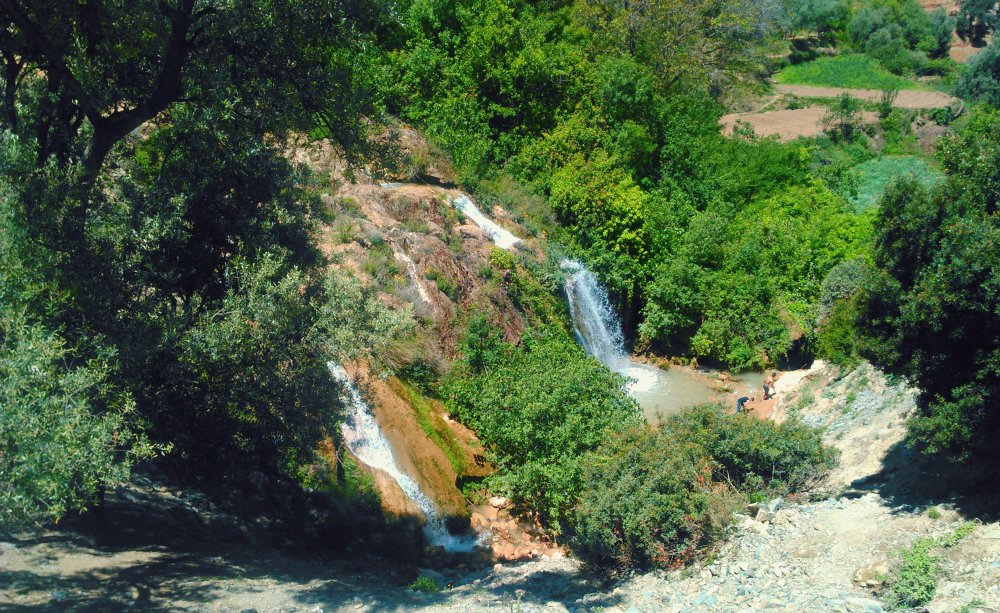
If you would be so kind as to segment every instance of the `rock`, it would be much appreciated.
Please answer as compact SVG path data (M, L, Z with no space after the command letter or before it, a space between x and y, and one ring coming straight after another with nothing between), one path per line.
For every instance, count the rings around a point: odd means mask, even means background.
M449 582L444 575L434 570L426 568L418 568L418 576L423 577L427 577L440 587L446 586Z
M755 515L754 518L756 521L761 523L768 522L771 518L771 513L765 508L760 508Z
M777 512L783 505L783 498L779 497L768 502L766 507L769 513L773 514Z
M845 603L849 611L864 613L883 613L883 606L877 601L868 598L858 597L849 597L845 599Z
M857 570L852 580L859 586L866 588L877 588L881 587L887 583L887 578L890 568L890 561L887 559L881 559L863 566Z
M492 496L489 501L491 506L498 509L502 508L506 506L508 502L507 498L499 496Z
M477 226L470 224L457 226L455 229L463 239L469 238L471 239L486 240L484 232Z
M490 523L485 516L480 513L476 512L471 514L470 522L473 528L489 528Z

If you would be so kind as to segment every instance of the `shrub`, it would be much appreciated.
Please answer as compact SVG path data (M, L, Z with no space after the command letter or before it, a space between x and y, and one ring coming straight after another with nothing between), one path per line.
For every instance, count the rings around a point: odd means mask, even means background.
M851 142L859 130L861 123L861 101L851 96L847 93L842 93L830 107L830 112L820 120L824 129L835 142L841 140Z
M584 485L574 516L574 536L570 543L576 553L592 564L625 568L672 567L688 561L719 537L742 498L760 499L802 488L833 465L836 452L823 446L818 432L795 421L780 425L739 415L728 415L715 405L692 408L668 419L658 430L634 430L612 436L587 458Z
M716 478L731 483L750 497L781 495L806 487L836 464L836 450L824 446L818 431L795 420L790 420L780 424L765 420L747 419L743 415L727 415L718 407L704 406L688 410L672 417L661 428L665 435L678 440L688 439L700 446L711 460Z
M436 593L441 591L441 587L437 585L434 579L426 575L420 575L414 582L409 585L409 589L420 592L429 593Z
M1000 38L993 41L988 48L982 50L970 59L966 65L966 69L960 78L956 88L956 94L963 98L985 102L1000 109Z
M640 430L612 438L589 458L585 480L586 486L576 510L575 531L572 546L575 552L590 563L624 568L667 567L679 564L693 557L699 548L721 535L732 509L725 485L713 483L711 467L703 449L691 442L676 442L663 432Z
M901 565L893 571L891 578L891 587L885 600L892 608L909 608L922 606L932 599L936 590L937 577L940 571L939 558L931 553L935 543L934 538L919 538L910 547L900 552Z
M502 342L496 327L481 316L473 320L462 348L466 361L455 368L441 389L451 413L478 433L494 463L500 470L489 485L509 493L515 502L536 510L544 522L557 531L561 530L579 494L587 452L595 449L612 432L640 424L639 408L625 392L623 379L586 354L563 329L554 327L532 330L525 334L519 347Z

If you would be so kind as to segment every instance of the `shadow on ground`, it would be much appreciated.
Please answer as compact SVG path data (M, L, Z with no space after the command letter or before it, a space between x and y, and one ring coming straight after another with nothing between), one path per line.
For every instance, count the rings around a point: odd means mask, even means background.
M1000 521L1000 475L989 466L952 463L946 460L927 457L908 447L904 441L896 444L888 450L880 472L852 483L852 487L860 491L876 491L894 507L898 507L900 511L914 511L937 505L948 505L969 519L979 519L985 522Z

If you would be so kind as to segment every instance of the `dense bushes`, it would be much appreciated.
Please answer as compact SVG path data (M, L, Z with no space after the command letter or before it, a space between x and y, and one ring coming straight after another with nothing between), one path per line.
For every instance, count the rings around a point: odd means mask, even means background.
M692 408L668 419L658 430L636 430L612 436L591 456L574 520L573 550L592 563L630 568L667 567L680 564L696 555L698 550L720 536L732 513L741 501L785 494L802 488L834 465L834 451L823 446L818 432L793 421L779 425L741 415L728 415L716 406Z
M850 3L842 3L829 0L791 0L787 6L788 16L786 20L790 29L814 31L827 43L835 41L858 53L864 53L896 75L932 73L948 69L952 64L946 60L957 19L948 15L943 8L927 13L917 0L866 0ZM823 83L832 86L836 83Z
M757 500L801 490L833 465L834 451L823 446L818 432L795 422L780 424L726 413L718 406L699 407L672 416L655 430L643 425L635 403L624 393L623 380L589 357L560 329L535 330L527 333L518 347L506 344L484 318L474 319L463 348L465 358L441 388L453 414L478 432L499 470L486 485L512 496L515 502L537 512L546 527L568 535L574 551L593 564L625 568L670 567L691 559L720 536L734 510L747 500Z
M963 130L944 139L937 152L947 174L944 183L929 191L911 179L902 180L884 195L877 227L872 279L864 288L859 323L864 331L861 346L863 354L891 373L911 377L922 392L919 402L920 413L909 422L911 440L930 452L942 452L961 458L977 453L992 459L992 446L1000 427L1000 413L994 400L1000 392L1000 305L998 301L1000 282L1000 218L997 213L1000 194L1000 115L996 110L976 112Z
M987 103L1000 109L1000 39L995 39L988 47L980 51L970 59L956 86L956 94L964 98Z
M286 160L287 134L321 127L353 161L376 146L366 138L380 114L367 71L389 11L376 2L236 2L205 9L194 2L98 4L83 12L64 2L10 3L0 10L7 35L0 38L5 96L0 105L0 422L0 521L45 520L89 505L101 484L124 478L134 457L147 455L152 440L185 478L224 479L260 470L278 479L293 479L300 465L313 459L316 441L336 430L335 390L324 363L370 352L404 329L409 315L391 312L369 293L357 291L352 281L324 276L325 263L314 243L318 205L308 173ZM84 29L90 42L76 45Z
M464 179L471 184L504 173L551 207L551 214L540 216L548 231L598 274L623 316L627 335L660 351L695 356L741 368L776 362L810 329L818 285L831 265L856 254L866 239L866 228L814 176L809 152L798 145L753 138L726 139L719 134L716 97L754 79L768 35L779 19L772 6L736 1L720 4L661 0L638 7L606 1L525 3L521 0L418 1L408 5L406 38L394 53L387 90L401 116L423 127L452 153ZM843 25L850 14L847 3L809 3L810 22ZM795 204L799 201L820 212L814 216Z
M596 448L608 434L637 425L641 420L637 405L625 392L623 379L586 355L577 343L562 329L545 329L528 332L517 347L504 343L485 319L474 320L464 347L465 360L445 383L443 391L452 413L476 431L490 452L490 458L501 471L492 483L493 487L509 493L516 502L535 510L556 530L565 527L569 512L579 494L588 452Z

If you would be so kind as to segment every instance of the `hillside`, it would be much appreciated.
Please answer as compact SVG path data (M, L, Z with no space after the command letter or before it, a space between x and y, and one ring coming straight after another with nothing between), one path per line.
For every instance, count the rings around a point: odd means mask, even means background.
M0 599L15 606L46 606L67 610L130 606L146 610L174 610L187 607L216 611L255 609L259 611L486 611L511 609L525 611L651 611L776 609L875 612L886 607L881 577L898 564L898 552L920 538L953 536L973 516L971 531L952 546L940 549L941 567L935 595L926 606L928 611L993 611L1000 600L1000 522L982 511L995 503L969 494L983 485L974 481L940 486L941 474L913 471L910 458L899 458L902 421L912 409L912 390L890 384L867 364L849 373L818 364L809 370L784 373L778 380L776 416L798 410L806 419L827 425L827 441L842 450L842 467L805 497L770 502L747 514L731 528L730 537L706 562L690 569L634 575L618 581L587 573L577 562L556 551L532 561L481 568L457 566L433 569L358 558L353 561L311 560L267 548L227 545L218 538L174 547L140 547L103 542L107 537L85 531L54 531L0 544L7 584L0 588ZM181 532L189 522L208 521L210 516L202 500L140 480L117 493L111 510L131 507L143 513L163 508L156 530ZM452 587L435 594L423 594L406 588L420 572Z

